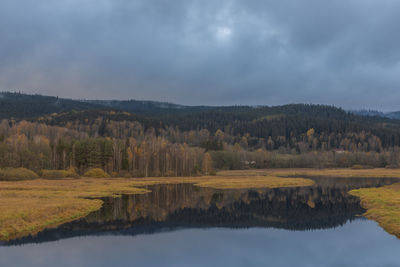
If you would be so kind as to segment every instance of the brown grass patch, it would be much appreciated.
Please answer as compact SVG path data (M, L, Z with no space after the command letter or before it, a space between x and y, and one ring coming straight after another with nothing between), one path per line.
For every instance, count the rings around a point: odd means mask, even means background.
M317 169L305 169L283 170L277 170L273 171L274 176L275 175L289 177L287 176L306 177L326 177L349 178L400 178L400 169L388 169L379 168L375 169L321 169L323 170Z
M79 177L75 169L71 168L67 170L42 170L41 173L41 177L45 179L54 179L71 178L75 178Z
M353 190L348 193L361 198L361 205L368 211L363 215L370 219L377 221L381 227L382 227L389 233L395 235L400 239L400 183L399 183L379 188L366 188Z
M300 178L284 178L272 176L257 176L243 177L239 176L237 177L226 178L221 178L207 179L206 181L202 181L195 184L196 186L205 187L209 187L217 189L233 189L256 188L270 188L293 187L310 186L314 184L312 180Z
M147 193L145 189L136 188L132 187L130 182L119 179L111 180L81 179L48 180L39 179L35 180L12 182L0 182L0 241L23 236L27 234L33 234L46 228L55 226L86 216L91 212L100 209L102 205L102 201L98 199L86 199L90 198L110 196L117 196L121 194L126 194Z
M382 168L368 169L349 169L342 168L340 169L274 169L252 170L226 171L218 172L217 176L248 176L267 175L283 177L325 177L348 178L400 178L400 169L386 169Z

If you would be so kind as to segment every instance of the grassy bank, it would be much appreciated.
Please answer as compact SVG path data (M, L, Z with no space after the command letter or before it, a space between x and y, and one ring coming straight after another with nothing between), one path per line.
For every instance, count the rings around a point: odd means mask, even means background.
M382 227L389 233L395 235L400 239L400 183L399 183L379 188L368 188L353 190L348 193L361 198L361 205L368 211L363 215L370 219L377 221L381 227Z
M375 169L305 169L283 170L277 170L273 171L273 175L286 176L311 177L327 177L350 178L400 178L400 169L393 169L377 168Z
M299 168L295 169L266 169L248 170L228 171L224 171L218 172L218 176L253 176L260 175L264 176L267 175L283 177L301 177L305 178L310 177L325 177L348 178L400 178L400 169L387 169L383 168L367 169L352 169L348 168L334 169L316 169Z
M400 170L394 169L327 169L323 170L317 169L271 169L267 170L256 170L222 171L215 176L193 177L145 178L139 179L107 178L49 179L37 179L22 181L0 181L0 241L36 233L46 228L54 227L66 222L72 221L85 216L91 212L100 209L102 205L101 197L117 197L123 194L141 194L149 192L143 186L159 184L191 183L201 187L208 187L219 189L268 188L310 186L314 183L306 177L340 177L344 178L361 177L389 177L400 178ZM378 188L354 190L351 193L361 198L363 206L368 209L366 216L377 221L389 232L399 236L400 222L400 185L393 185L382 188Z
M270 188L291 187L310 186L314 184L312 180L300 178L286 178L271 176L261 176L254 176L246 177L246 176L235 178L219 178L209 179L194 184L201 187L209 187L217 189L230 189L255 188Z
M273 176L252 176L232 175L230 176L216 176L181 178L147 178L143 179L99 178L64 179L55 180L41 179L22 181L6 181L0 182L0 240L8 240L14 238L36 233L46 228L52 227L81 218L96 210L100 209L102 205L101 197L117 197L123 194L142 194L150 191L140 187L149 185L162 184L192 183L198 186L222 189L261 188L268 188L302 186L308 186L314 184L311 180L299 178L281 178Z
M11 238L20 237L29 234L33 234L46 228L51 227L83 217L93 211L100 209L102 205L102 201L98 199L87 199L109 196L117 196L124 193L129 194L144 193L148 192L143 189L131 187L129 182L118 179L114 181L86 179L50 180L37 179L35 180L12 182L0 182L0 240L6 240Z

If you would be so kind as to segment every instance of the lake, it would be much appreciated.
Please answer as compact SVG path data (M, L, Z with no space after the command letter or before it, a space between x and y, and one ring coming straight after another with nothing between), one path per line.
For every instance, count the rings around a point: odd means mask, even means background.
M354 188L380 186L393 183L395 179L352 178L350 179L332 178L315 179L316 184L310 187L238 190L219 190L197 187L189 184L159 185L147 187L153 191L149 194L124 196L120 198L106 198L102 209L89 215L83 219L41 232L36 236L23 238L0 244L0 266L188 266L400 266L400 240L388 234L374 222L364 219L361 215L365 210L361 208L358 198L348 195L348 191Z

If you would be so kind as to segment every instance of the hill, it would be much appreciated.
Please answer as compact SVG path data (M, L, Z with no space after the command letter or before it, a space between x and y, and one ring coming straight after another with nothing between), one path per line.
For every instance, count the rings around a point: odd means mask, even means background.
M37 171L49 169L61 169L76 168L81 174L92 168L100 168L112 175L135 176L181 176L212 172L212 168L225 169L284 167L349 167L355 164L379 167L395 167L400 165L400 120L377 115L369 116L360 115L332 106L304 104L293 104L278 106L222 106L218 107L198 106L186 106L152 101L84 100L61 99L56 97L5 92L0 94L0 147L0 168L11 167L22 167Z
M251 147L256 147L261 142L273 144L272 148L286 147L293 148L304 136L309 129L313 129L314 135L325 141L319 140L315 147L322 147L324 142L330 147L340 147L346 137L357 144L365 142L365 135L370 135L379 138L380 145L384 148L400 146L400 120L396 120L396 114L391 112L392 116L377 112L349 112L333 106L304 104L293 104L278 106L222 106L218 107L202 106L187 106L161 102L128 100L79 100L65 99L49 96L5 92L0 94L0 118L28 119L33 122L40 122L55 126L80 125L97 126L99 136L105 136L104 125L111 122L127 121L140 123L144 130L154 128L157 134L162 130L171 127L180 131L198 131L205 128L212 134L220 130L227 136L232 136L231 142L236 142L239 137L246 136Z
M32 118L55 113L59 113L72 111L93 110L118 110L138 114L156 116L154 115L174 114L186 112L195 112L213 109L213 107L203 106L187 106L163 102L151 101L127 100L88 100L84 99L80 100L67 99L51 96L47 96L36 94L32 95L14 92L0 92L0 118L12 118L21 119Z
M7 92L0 92L0 118L15 118L17 119L32 118L48 114L76 110L100 109L104 107L97 104L84 102L70 99L64 99L51 96L35 95Z

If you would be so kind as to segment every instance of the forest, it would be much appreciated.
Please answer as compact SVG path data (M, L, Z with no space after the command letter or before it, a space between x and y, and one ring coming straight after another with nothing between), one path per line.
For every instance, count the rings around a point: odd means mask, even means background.
M74 169L80 175L93 168L100 168L110 175L118 177L181 176L213 174L216 169L327 167L351 167L356 166L397 168L400 162L400 120L376 116L360 116L332 106L297 104L271 107L265 106L256 107L244 106L218 107L191 107L151 101L96 101L61 99L54 97L5 92L0 95L0 168L26 168L39 173L45 170L65 170Z

